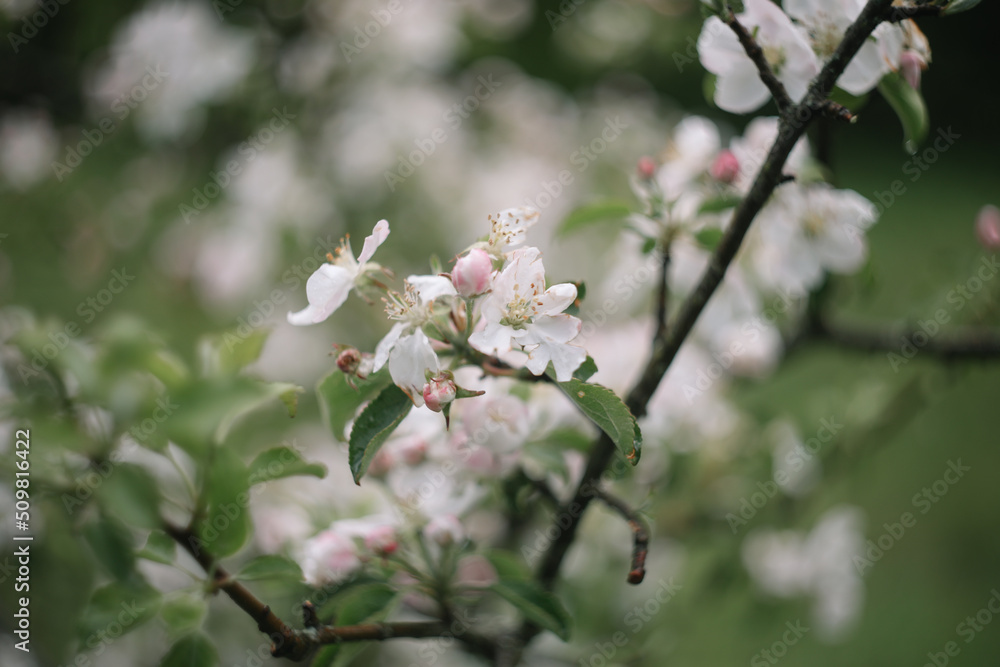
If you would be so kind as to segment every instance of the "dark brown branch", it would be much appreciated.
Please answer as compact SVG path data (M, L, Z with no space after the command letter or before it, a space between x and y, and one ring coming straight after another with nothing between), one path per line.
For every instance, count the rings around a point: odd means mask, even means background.
M665 340L667 335L668 327L669 282L670 250L669 244L665 244L662 253L659 282L656 305L656 329L654 335L654 340Z
M493 640L467 632L455 632L446 623L439 621L416 622L374 623L346 626L321 626L315 616L315 607L307 601L303 607L307 630L297 630L290 627L272 612L270 608L238 581L232 579L226 570L219 566L211 555L202 548L203 544L191 530L165 522L164 530L185 549L212 578L215 587L225 593L258 624L258 629L272 639L271 655L301 662L314 649L320 645L362 641L378 641L396 638L428 638L432 637L459 638L478 654L491 657L494 651Z
M608 506L618 512L627 522L633 533L634 542L631 569L627 578L628 583L636 585L642 582L645 576L645 562L647 557L650 538L650 533L645 521L622 500L602 490L595 490L595 495Z
M955 332L933 336L920 329L907 329L887 330L835 324L822 319L813 323L805 338L824 339L843 347L864 351L903 354L905 345L910 344L918 353L940 357L946 360L959 359L979 359L1000 358L1000 334L994 331L982 330Z
M785 114L794 105L783 84L777 77L768 62L762 49L755 39L739 21L730 9L727 16L723 19L730 28L736 35L748 56L750 57L757 69L761 80L770 91L781 114Z

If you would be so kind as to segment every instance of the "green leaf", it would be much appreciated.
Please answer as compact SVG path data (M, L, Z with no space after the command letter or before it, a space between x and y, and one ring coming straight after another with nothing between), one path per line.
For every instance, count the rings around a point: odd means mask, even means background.
M414 406L409 397L395 385L390 385L381 392L363 411L355 421L350 437L349 446L349 462L355 483L359 484L361 479L378 450Z
M320 381L317 386L321 411L334 437L339 441L345 441L344 429L362 404L376 396L380 391L392 382L388 372L385 368L363 380L354 379L355 388L349 385L344 373L336 369Z
M213 644L206 636L200 633L195 633L184 637L177 641L169 650L160 663L160 667L213 667L219 664L219 657Z
M205 515L196 527L196 534L201 542L200 547L207 550L217 558L228 556L238 551L246 543L251 531L251 521L249 513L249 485L247 469L235 452L228 448L220 447L214 452L206 482L207 503Z
M942 16L951 15L970 10L979 4L981 0L954 0L945 6L941 14Z
M517 579L518 580L502 580L489 588L515 606L526 618L539 626L552 632L565 641L570 637L570 616L560 601L552 594L538 587L534 582Z
M176 555L176 542L163 531L156 530L151 532L144 547L137 555L144 559L168 565L174 562Z
M641 249L641 254L646 255L653 251L657 245L657 239L650 237L644 239Z
M527 581L531 579L533 575L530 569L522 558L509 551L499 549L495 549L487 552L486 556L496 571L498 578L502 581L516 580L519 581Z
M80 643L85 646L91 646L112 630L124 634L135 629L156 615L161 603L161 593L144 581L134 579L127 582L115 582L95 590L80 617L78 628Z
M270 330L262 328L252 330L246 335L241 334L238 329L224 332L222 334L206 337L201 342L200 349L202 357L202 368L205 375L230 375L235 374L258 359L270 334Z
M285 383L264 383L239 376L197 381L171 399L178 406L172 415L166 420L164 425L170 438L195 458L201 458L209 445L222 442L237 419L248 412L266 403L298 389L296 385Z
M573 376L576 379L584 382L587 380L597 372L598 368L593 358L588 355L583 363L574 371Z
M278 394L278 397L286 407L290 418L294 418L297 414L298 402L298 395L304 392L304 388L293 385L289 388Z
M120 580L128 580L133 574L136 560L131 532L125 526L116 519L107 516L103 517L86 525L83 530L85 539L93 551L99 564L107 570L111 575Z
M641 433L635 418L627 407L613 391L601 385L582 382L574 378L567 382L556 382L557 386L578 406L583 413L611 438L619 450L632 465L636 465L640 459L642 442ZM550 368L546 373L554 380L554 374Z
M135 464L122 463L115 467L99 489L99 497L104 511L115 514L127 523L142 528L154 529L162 525L159 507L160 494L156 480L147 470Z
M279 580L296 583L302 581L303 577L302 572L298 564L286 557L275 555L263 555L248 562L233 578L246 581L264 580Z
M705 214L718 213L738 206L742 200L741 196L733 194L726 194L706 200L702 203L698 210L698 215ZM721 230L718 230L721 238ZM711 230L702 230L706 232Z
M627 217L631 214L631 207L625 202L613 200L606 200L588 204L574 210L565 218L558 229L557 234L563 235L600 222L620 220Z
M905 142L904 146L909 153L914 153L926 137L929 130L929 118L927 108L920 92L911 87L902 75L897 72L891 72L880 80L878 87L880 92L896 113L903 126L905 137Z
M714 251L722 239L724 234L723 230L716 228L707 228L701 230L695 234L696 241L704 248L709 251Z
M186 594L182 594L164 603L160 611L160 616L167 626L168 634L172 637L176 637L193 630L199 628L207 611L207 604L203 598Z
M258 455L249 466L249 483L253 485L292 476L309 475L322 479L327 475L327 469L325 465L318 463L309 463L303 460L297 450L285 446L281 446L264 451Z

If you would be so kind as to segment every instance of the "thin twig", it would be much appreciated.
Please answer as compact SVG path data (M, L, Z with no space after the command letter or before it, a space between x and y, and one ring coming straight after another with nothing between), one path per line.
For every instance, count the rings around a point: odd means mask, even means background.
M608 506L618 512L627 522L633 533L634 542L631 568L626 581L631 584L640 584L645 576L645 562L647 557L650 538L650 533L646 522L622 500L601 489L595 489L595 495Z
M669 286L670 247L668 242L662 249L662 253L659 282L656 306L656 328L654 336L654 346L656 340L665 340L667 336L668 326Z
M792 107L793 103L783 83L778 79L767 60L763 50L752 35L738 20L733 12L729 10L727 15L723 20L736 35L748 56L750 57L757 69L761 80L769 90L782 116Z
M969 330L938 335L914 328L892 330L869 328L831 323L823 318L813 323L806 335L805 339L814 338L827 340L843 347L870 352L881 352L902 355L907 344L920 353L946 359L979 359L1000 358L1000 336L995 331L983 330Z

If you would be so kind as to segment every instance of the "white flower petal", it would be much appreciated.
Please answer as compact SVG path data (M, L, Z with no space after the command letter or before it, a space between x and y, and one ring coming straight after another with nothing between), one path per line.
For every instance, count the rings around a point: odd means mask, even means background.
M756 68L748 59L717 78L714 100L720 108L733 113L748 113L757 109L770 99L770 93L765 85L760 79Z
M438 359L426 335L422 331L418 330L411 335L402 337L397 341L390 354L388 365L394 383L407 393L415 405L419 407L424 404L422 390L426 382L426 371L429 370L436 373L440 368Z
M577 290L576 286L570 283L564 283L551 286L540 296L536 300L540 315L554 315L562 312L576 300L577 296Z
M375 351L373 372L376 372L382 368L388 360L391 351L402 334L407 329L407 324L402 322L397 322L386 335L378 344Z
M390 232L389 225L387 221L383 219L378 222L373 229L373 233L366 238L361 253L357 260L359 265L363 265L371 259L375 251L386 239Z
M426 304L430 303L440 296L451 295L455 295L456 291L450 279L444 276L432 275L411 275L405 280L417 289L421 303Z
M294 325L306 325L318 323L324 321L344 303L354 283L354 276L347 269L329 264L322 264L309 278L306 285L306 291L309 304L305 309L287 315L288 322Z

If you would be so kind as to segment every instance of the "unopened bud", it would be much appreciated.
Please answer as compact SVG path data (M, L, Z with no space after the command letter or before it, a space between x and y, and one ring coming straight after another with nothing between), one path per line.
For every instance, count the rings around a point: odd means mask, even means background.
M740 167L739 162L735 155L729 150L722 150L716 157L710 169L710 173L713 179L717 180L723 183L730 184L735 181L739 173Z
M488 289L493 268L492 261L488 253L481 249L475 247L464 256L458 259L451 274L453 284L457 292L464 297L469 297L481 294Z
M977 216L976 223L976 233L978 240L982 246L989 250L993 251L1000 250L1000 209L992 205L986 205L980 211Z
M387 525L383 525L372 529L364 538L365 547L372 552L381 556L385 556L391 554L397 550L399 545L397 540L395 528Z
M656 170L656 163L651 157L643 156L637 162L637 175L644 180L650 180L654 177Z
M439 545L443 547L456 543L464 539L465 533L463 526L457 517L453 515L440 515L433 518L425 527L423 532L426 537Z
M424 387L422 392L425 403L429 409L435 412L441 412L444 407L454 401L457 391L457 386L452 378L438 376L430 380Z
M919 90L921 81L921 75L925 65L923 58L917 53L911 50L906 50L901 53L899 71L905 79L914 90Z
M356 375L362 360L362 356L358 349L351 347L346 347L338 354L336 363L338 368L344 373L348 375Z

